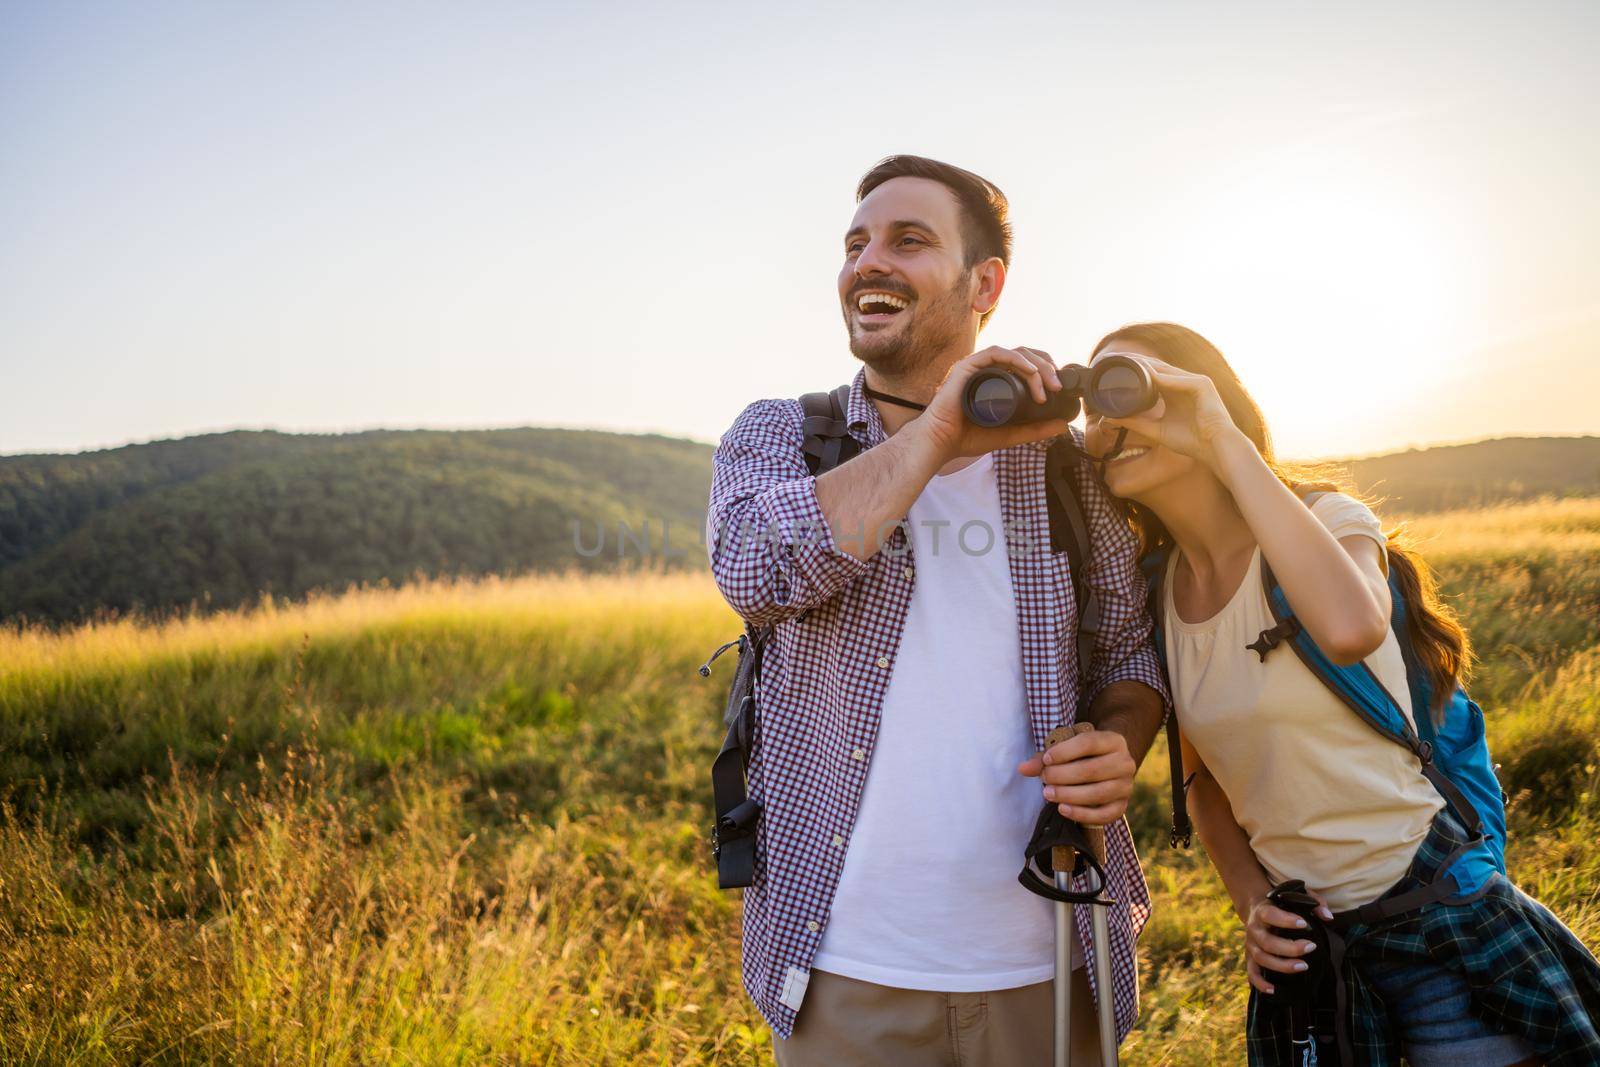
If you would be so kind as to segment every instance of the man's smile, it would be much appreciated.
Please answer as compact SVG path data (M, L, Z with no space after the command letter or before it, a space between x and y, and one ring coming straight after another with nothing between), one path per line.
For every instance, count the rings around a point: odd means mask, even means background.
M865 325L883 324L891 321L903 311L909 308L910 301L902 296L884 290L867 290L853 294L852 301L859 321Z

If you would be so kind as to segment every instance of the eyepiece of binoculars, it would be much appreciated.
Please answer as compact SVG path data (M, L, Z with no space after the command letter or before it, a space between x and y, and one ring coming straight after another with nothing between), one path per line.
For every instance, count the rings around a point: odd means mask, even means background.
M1020 375L1010 369L992 368L978 372L968 382L962 397L965 416L974 424L987 427L1042 421L1053 418L1074 419L1082 408L1103 416L1123 419L1153 407L1159 395L1147 366L1130 356L1113 354L1096 361L1092 367L1069 365L1058 369L1063 388L1048 395L1043 405L1035 401Z

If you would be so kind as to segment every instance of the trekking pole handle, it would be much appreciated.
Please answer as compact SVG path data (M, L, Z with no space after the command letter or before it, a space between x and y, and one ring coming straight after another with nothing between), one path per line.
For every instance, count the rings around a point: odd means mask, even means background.
M1100 826L1083 826L1085 835L1095 860L1104 868L1106 861L1105 829ZM1047 747L1052 747L1077 735L1093 731L1093 723L1080 722L1070 726L1061 726L1052 731L1047 739ZM1052 851L1052 868L1057 871L1072 871L1076 863L1076 857L1072 848L1068 846L1056 846Z

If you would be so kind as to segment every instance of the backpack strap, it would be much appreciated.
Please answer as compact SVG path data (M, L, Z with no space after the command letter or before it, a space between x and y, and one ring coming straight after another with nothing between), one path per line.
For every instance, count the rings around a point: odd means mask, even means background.
M760 804L748 795L747 773L756 721L756 686L763 651L772 634L772 626L748 629L737 640L719 648L699 670L702 676L709 676L713 661L728 648L738 646L739 659L724 715L725 739L711 769L715 816L711 841L721 889L750 887L753 883ZM811 475L820 475L860 453L859 443L848 433L849 383L828 392L809 393L800 398L804 415L802 451Z
M1187 808L1187 792L1195 776L1184 777L1180 731L1176 708L1171 707L1166 717L1165 728L1169 760L1169 786L1171 802L1171 824L1169 830L1169 844L1175 848L1189 848L1192 842L1193 827ZM1141 562L1147 580L1147 612L1153 623L1153 642L1159 662L1164 672L1168 670L1164 637L1165 585L1168 566L1173 550L1170 545L1156 551Z
M1261 582L1275 625L1262 632L1255 642L1245 647L1258 653L1264 663L1266 655L1282 643L1287 643L1315 676L1347 706L1381 735L1405 747L1425 762L1431 753L1410 722L1401 712L1399 703L1365 662L1343 667L1333 663L1319 648L1299 623L1264 554L1260 562ZM1384 721L1392 710L1393 723Z
M1263 553L1260 563L1263 587L1275 624L1248 647L1260 651L1262 659L1281 641L1285 641L1316 678L1345 705L1382 736L1408 749L1420 761L1422 772L1461 822L1468 838L1440 863L1430 884L1389 900L1379 900L1354 910L1360 921L1370 922L1400 914L1453 895L1446 882L1446 874L1459 858L1488 841L1480 814L1457 785L1434 763L1432 744L1421 739L1396 700L1364 661L1345 668L1331 662L1299 624Z
M1081 678L1092 662L1101 622L1100 608L1097 595L1087 580L1086 573L1091 551L1091 543L1080 492L1080 484L1073 471L1081 454L1070 437L1064 437L1051 444L1046 455L1047 510L1049 514L1052 551L1067 552L1079 623L1076 639L1076 654Z
M851 386L845 383L829 393L817 392L806 394L800 398L804 414L802 452L812 476L822 475L859 454L860 445L848 430L848 402Z
M1192 844L1193 828L1187 809L1186 794L1195 776L1184 777L1179 725L1175 709L1170 708L1164 722L1169 756L1169 772L1171 807L1171 823L1168 843L1175 848L1187 848ZM1172 546L1165 546L1149 554L1139 562L1147 583L1147 612L1153 623L1153 644L1163 672L1167 670L1166 653L1163 629L1165 600L1164 591L1168 561L1172 553Z
M747 795L746 776L755 721L755 682L764 645L770 631L764 628L742 634L736 641L740 656L724 716L727 731L724 742L713 762L711 772L716 816L712 833L712 851L718 867L719 887L724 889L746 887L753 885L757 822L761 805ZM709 676L712 661L730 646L724 645L699 669L702 676Z
M1079 628L1075 645L1081 673L1092 663L1101 620L1097 595L1085 577L1091 548L1078 481L1072 474L1074 464L1084 461L1083 453L1068 436L1056 440L1047 452L1046 471L1052 550L1068 552L1070 574L1079 611ZM1168 839L1173 847L1188 847L1192 840L1192 824L1187 811L1186 792L1194 777L1184 778L1178 720L1170 708L1164 724L1168 742L1172 805L1172 823ZM1160 623L1163 584L1169 548L1139 561L1147 577L1147 608L1155 624L1154 643L1162 669L1166 670L1165 650Z

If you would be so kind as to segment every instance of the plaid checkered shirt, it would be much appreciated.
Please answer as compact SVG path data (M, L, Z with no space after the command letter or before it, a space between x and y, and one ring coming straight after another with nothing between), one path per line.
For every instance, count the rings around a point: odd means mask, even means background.
M1356 923L1343 931L1347 947L1342 969L1346 988L1346 1023L1354 1059L1363 1067L1400 1067L1402 1044L1386 1006L1362 971L1368 963L1428 964L1464 977L1470 990L1471 1012L1497 1032L1520 1036L1540 1052L1545 1067L1576 1067L1600 1064L1600 965L1579 938L1547 909L1496 872L1479 892L1459 902L1438 902L1376 923ZM1302 1062L1291 1046L1287 1019L1252 987L1247 1012L1247 1046L1249 1067L1289 1067ZM1389 899L1430 883L1439 865L1469 836L1449 807L1438 813L1406 876L1384 895ZM1332 1032L1331 1020L1317 1015L1324 1036ZM1338 1050L1328 1047L1323 1056L1336 1061Z
M814 954L821 942L846 855L834 837L850 838L911 598L916 565L904 527L897 527L881 549L864 562L840 550L823 516L802 451L802 409L798 400L762 400L744 409L715 451L707 539L714 576L725 598L750 627L775 627L763 655L749 770L749 794L762 805L752 884L743 899L743 981L749 995L780 1038L791 1034ZM993 454L1005 530L1021 532L1009 555L1032 744L1041 750L1051 729L1074 722L1081 706L1112 682L1132 679L1168 695L1154 652L1134 537L1101 488L1083 478L1082 497L1092 545L1085 578L1096 591L1103 617L1092 662L1084 672L1076 661L1077 611L1066 552L1050 552L1045 474L1046 442L1004 449ZM1118 902L1109 919L1118 1036L1126 1035L1136 1018L1138 993L1133 944L1151 912L1149 896L1130 833L1122 821L1107 827L1108 893ZM849 431L865 451L887 439L880 415L863 393L864 369L853 380L846 413ZM1092 984L1094 979L1089 907L1074 910Z

